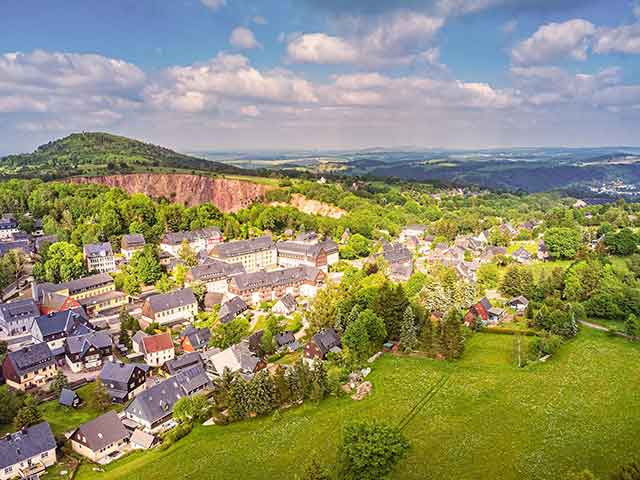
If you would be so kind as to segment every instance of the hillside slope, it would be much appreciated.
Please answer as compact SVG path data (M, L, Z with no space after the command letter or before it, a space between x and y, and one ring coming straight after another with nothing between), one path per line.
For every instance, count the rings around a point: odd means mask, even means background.
M75 133L61 139L53 141L39 147L31 154L10 155L0 159L0 175L4 176L52 179L80 175L98 175L102 174L174 169L229 173L244 173L240 168L181 154L166 148L119 136L103 133Z

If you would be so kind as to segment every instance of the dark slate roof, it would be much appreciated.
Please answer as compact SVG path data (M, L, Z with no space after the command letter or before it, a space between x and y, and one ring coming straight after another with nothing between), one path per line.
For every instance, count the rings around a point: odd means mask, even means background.
M185 240L191 242L200 239L205 239L207 238L221 236L221 230L217 227L209 227L191 231L171 232L164 234L161 240L161 243L171 245L180 245Z
M122 236L121 243L121 248L125 249L130 248L137 248L145 246L145 237L141 234L127 234Z
M326 240L316 244L308 244L297 241L282 241L277 243L277 247L279 254L287 254L300 255L307 259L314 259L323 251L327 254L331 254L338 251L338 246L333 240Z
M191 288L185 288L175 291L151 296L146 301L153 312L155 313L175 308L182 306L191 305L197 302L197 300Z
M199 353L195 352L188 352L176 357L173 359L166 362L165 365L170 374L174 375L178 373L183 370L187 369L195 365L203 365L202 359Z
M55 334L63 333L67 336L75 336L89 333L93 330L89 326L88 318L84 310L80 308L58 312L53 312L36 318L34 322L44 337Z
M219 305L221 304L224 297L224 294L217 292L207 292L205 295L204 302L205 308L209 309L213 307L215 305Z
M3 215L0 219L0 229L14 229L18 227L18 224L15 218Z
M0 304L0 316L8 323L18 321L24 318L34 318L40 316L40 313L38 307L33 299L27 299L25 300L20 300L8 303Z
M58 284L48 283L44 283L37 285L37 289L52 292L68 289L71 295L101 286L109 284L114 282L113 278L108 273L100 273L74 280Z
M212 281L223 279L235 274L244 273L245 269L242 263L227 263L219 260L209 259L203 264L195 267L190 270L188 276L191 280Z
M21 240L10 241L6 241L0 242L0 255L4 255L12 250L20 250L27 254L32 254L33 250L31 243L28 239L19 239Z
M86 257L111 256L113 255L113 250L110 242L106 242L100 243L88 244L83 247L83 252Z
M112 338L104 331L98 331L87 334L78 336L68 337L66 344L66 351L71 354L81 353L83 356L92 345L95 349L100 349L113 346Z
M125 364L117 362L107 361L103 364L103 367L99 376L99 377L105 385L112 382L123 383L128 383L132 376L136 368L138 368L146 372L151 368L146 364L132 363Z
M292 294L288 293L282 297L278 300L289 310L295 310L297 307L297 303L295 299Z
M21 349L7 354L7 360L12 362L17 374L21 376L33 371L40 369L43 365L52 364L54 361L53 354L47 343L45 342L24 347Z
M275 244L270 236L263 236L256 238L222 243L213 247L210 253L212 257L226 258L275 248Z
M298 266L281 270L267 271L261 271L242 274L235 276L231 279L231 283L233 284L241 291L253 289L269 289L294 283L314 280L319 276L325 275L320 269L310 266Z
M81 441L89 447L94 452L102 449L116 442L129 438L129 432L124 426L118 415L114 411L110 411L80 426L74 433L74 439L78 433L84 437Z
M312 341L316 344L321 351L323 355L326 355L332 348L341 346L341 342L339 337L335 329L330 328L322 331L316 334L312 337Z
M527 298L521 295L512 299L507 303L512 306L519 304L521 304L525 306L525 307L528 306L529 302Z
M278 347L281 347L285 345L291 344L296 342L296 341L295 337L292 331L285 331L275 336L275 340Z
M222 323L227 323L234 319L237 315L247 310L248 308L247 304L239 297L235 297L222 304L218 314L219 318Z
M196 328L190 324L181 334L181 337L188 337L190 343L192 347L197 349L202 348L207 346L211 337L211 333L209 329L205 327L203 328Z
M210 385L210 382L204 370L200 367L192 367L192 368L149 388L135 397L133 401L127 406L126 411L153 424L171 414L174 404L181 398L188 395L197 385Z
M492 307L492 306L489 300L485 297L483 297L479 302L485 309L487 311L491 309Z
M75 399L79 397L76 392L70 389L62 388L59 398L59 403L64 406L73 407Z
M413 256L410 250L404 246L400 244L396 243L392 244L385 242L383 245L383 256L386 261L390 264L410 262L413 260Z
M182 370L178 373L174 377L185 393L189 395L198 390L205 388L210 388L212 385L211 381L207 375L203 364L197 364Z
M8 435L0 439L0 470L16 464L45 452L56 448L56 442L51 429L47 422L43 422Z
M528 259L531 258L531 254L525 249L521 246L520 248L513 252L512 256L515 257L519 257L524 259Z

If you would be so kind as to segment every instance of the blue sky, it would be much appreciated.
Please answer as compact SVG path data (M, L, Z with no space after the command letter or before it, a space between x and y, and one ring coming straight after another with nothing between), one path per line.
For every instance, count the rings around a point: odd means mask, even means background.
M0 152L27 151L46 141L77 131L110 131L181 149L238 149L345 148L411 145L427 147L475 148L505 146L581 146L637 144L640 127L640 3L630 0L267 0L256 2L240 0L132 0L43 2L5 0L0 3L0 17L6 20L0 33Z

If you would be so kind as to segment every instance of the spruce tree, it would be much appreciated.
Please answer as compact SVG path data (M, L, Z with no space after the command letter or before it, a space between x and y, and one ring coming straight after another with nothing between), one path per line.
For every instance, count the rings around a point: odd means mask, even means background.
M404 313L401 327L400 338L400 344L402 348L405 352L409 352L414 349L417 341L416 336L415 323L415 319L414 315L413 310L411 306L407 306Z
M427 311L425 314L425 320L421 329L419 341L420 347L425 353L430 354L433 352L433 332L434 328L432 319L431 318L431 313Z
M464 340L462 332L462 327L461 314L455 309L450 311L444 319L442 331L443 353L446 359L455 359L460 357L463 351L464 345Z

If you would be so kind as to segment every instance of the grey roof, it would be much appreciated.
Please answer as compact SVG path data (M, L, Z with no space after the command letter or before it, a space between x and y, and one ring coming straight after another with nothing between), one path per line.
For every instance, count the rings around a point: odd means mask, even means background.
M485 297L483 297L479 302L484 308L487 312L492 308L492 306L489 300Z
M529 303L528 299L521 295L510 300L508 303L510 305L522 304L526 307Z
M201 328L197 328L191 325L190 325L179 335L182 337L188 337L192 347L197 349L202 348L207 346L211 337L211 331L205 327Z
M253 289L267 289L289 285L293 283L315 280L319 275L323 276L323 272L319 268L303 265L295 267L271 271L261 271L242 274L232 277L231 282L241 291Z
M0 439L0 469L12 466L25 460L29 459L42 453L56 448L56 442L48 422L43 422L8 435Z
M125 249L130 248L137 248L144 247L146 242L144 236L141 234L127 234L122 236L121 243L121 248Z
M140 369L147 373L150 367L147 364L131 363L126 364L117 362L107 361L104 364L99 376L103 383L107 384L111 382L128 383L136 369Z
M68 337L66 344L66 351L71 354L80 354L84 355L92 345L95 349L101 349L113 346L112 338L104 331L98 331L96 332L92 332L88 334L77 336Z
M99 273L71 281L57 284L49 283L44 283L37 285L37 289L49 291L59 291L64 289L68 289L71 295L101 286L115 282L113 279L108 273Z
M90 333L92 330L89 325L88 317L82 308L77 308L60 312L53 312L36 318L34 322L38 329L42 333L43 338L55 334L63 333L67 336L75 336Z
M58 241L58 236L54 234L55 235L46 235L39 237L35 239L35 248L37 252L39 252L47 245L49 245Z
M335 329L330 328L322 331L316 334L312 337L312 341L316 344L321 351L324 356L335 347L340 347L341 343L340 339Z
M22 239L20 240L10 241L6 241L0 242L0 255L4 255L12 250L20 250L27 254L32 254L33 250L31 243L28 239Z
M278 346L279 347L283 347L282 346L291 344L296 342L296 341L295 337L292 331L286 331L281 333L280 333L275 336L275 341Z
M282 297L278 300L289 310L295 310L297 307L297 303L295 299L292 294L288 293Z
M208 356L209 363L215 372L221 375L226 367L233 372L237 371L246 372L254 372L260 360L251 350L249 340L244 340L226 349Z
M205 239L211 237L221 236L221 230L217 227L206 227L208 228L199 229L191 231L171 232L164 234L161 240L161 243L171 245L180 245L185 240L189 243L199 239Z
M143 430L135 429L130 438L130 443L135 444L140 446L144 449L148 449L152 447L155 440L155 436L146 432L145 433Z
M301 255L308 259L314 259L323 251L327 254L331 254L338 251L338 245L332 240L325 240L325 241L315 244L302 243L298 241L282 241L277 243L277 247L279 254L286 254Z
M211 257L227 258L271 249L275 248L275 244L270 236L264 236L256 238L222 243L213 247L210 253Z
M44 342L24 347L21 349L13 352L9 352L6 357L7 361L11 361L17 374L21 376L44 367L42 365L52 364L54 360L53 354L47 343Z
M62 388L59 397L59 403L64 406L73 407L75 399L79 397L76 392L70 389L66 388Z
M40 316L40 312L34 300L32 299L27 299L25 300L20 300L8 303L0 304L0 316L8 323L19 321L25 318L34 318Z
M218 314L219 318L222 323L227 323L234 319L237 315L247 310L248 308L247 304L241 298L236 296L224 303L221 307Z
M82 442L95 452L104 448L116 442L129 438L129 432L124 426L118 415L114 411L110 411L80 426L74 433L74 439L78 433L83 436Z
M194 267L189 271L188 276L192 279L206 282L224 279L232 275L246 272L243 263L228 263L213 259L208 259L204 264Z
M296 237L296 241L301 242L307 242L314 241L318 238L318 234L314 231L310 231L308 232L303 232L297 235Z
M149 388L135 397L133 401L128 405L125 411L152 424L172 414L174 404L181 398L186 396L194 390L197 385L210 385L210 381L207 376L203 368L196 366Z
M192 304L197 303L197 300L191 288L185 288L175 291L151 296L146 301L151 309L154 313Z
M513 252L512 256L514 257L518 257L526 259L531 258L531 254L527 250L522 247L520 247L520 248Z
M187 352L170 360L165 363L165 365L170 374L174 375L178 373L183 370L187 369L195 365L203 365L202 358L198 352Z
M18 227L18 224L15 218L3 215L0 219L0 229L14 229Z
M397 243L391 244L387 242L383 242L383 256L386 261L390 264L412 262L413 256L410 250L403 245Z
M113 255L113 250L110 242L103 242L101 243L96 243L84 245L83 250L85 257L111 256Z

